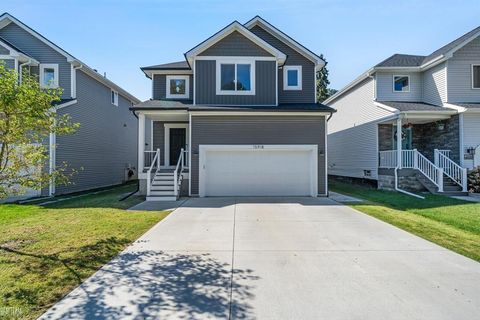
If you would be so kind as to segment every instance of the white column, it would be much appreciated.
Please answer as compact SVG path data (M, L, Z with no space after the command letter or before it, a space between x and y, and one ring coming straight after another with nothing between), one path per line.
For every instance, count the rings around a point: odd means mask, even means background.
M138 171L139 173L143 172L144 166L144 162L145 140L145 115L141 112L138 116Z
M397 123L396 124L397 128L396 132L397 138L397 166L400 168L402 168L402 121L400 115L397 119Z

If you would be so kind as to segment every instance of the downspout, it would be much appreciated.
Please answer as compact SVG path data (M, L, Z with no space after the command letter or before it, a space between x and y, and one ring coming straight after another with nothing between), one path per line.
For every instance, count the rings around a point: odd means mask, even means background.
M22 69L23 67L31 64L32 63L32 59L29 59L28 61L19 65L19 82L21 85L22 81L22 72L23 74Z
M124 198L119 199L119 201L123 201L130 197L138 192L139 192L140 185L140 181L141 180L137 179L137 184L136 189L132 192L123 197ZM137 118L137 123L138 121L138 117L135 112L135 110L131 110L133 115ZM138 130L136 130L137 132L137 140L136 140L138 143ZM137 172L138 170L138 163L137 165ZM138 149L137 147L137 151L138 153ZM138 172L137 173L138 175Z
M395 190L398 192L411 196L421 199L425 199L425 197L409 192L399 188L398 185L398 174L397 172L399 168L398 164L394 171L395 177Z

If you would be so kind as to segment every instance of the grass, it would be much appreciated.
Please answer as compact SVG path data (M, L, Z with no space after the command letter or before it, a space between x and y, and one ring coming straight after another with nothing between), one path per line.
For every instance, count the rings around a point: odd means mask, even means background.
M34 319L87 278L155 224L166 216L168 212L154 212L126 211L126 209L142 201L140 197L133 196L122 202L118 201L122 196L135 189L135 185L127 185L90 195L83 195L69 200L65 200L44 206L7 204L0 205L0 319Z
M480 203L473 203L436 195L427 195L425 200L420 199L394 192L378 190L364 186L348 184L331 181L330 186L331 190L337 192L353 196L366 201L361 203L349 204L353 208L391 224L451 250L480 262Z

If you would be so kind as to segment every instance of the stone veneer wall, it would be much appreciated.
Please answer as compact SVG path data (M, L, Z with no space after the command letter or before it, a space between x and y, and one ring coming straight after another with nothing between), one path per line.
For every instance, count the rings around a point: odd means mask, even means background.
M393 134L392 125L390 124L379 124L378 127L378 131L379 151L381 151L394 150L395 148L393 145Z

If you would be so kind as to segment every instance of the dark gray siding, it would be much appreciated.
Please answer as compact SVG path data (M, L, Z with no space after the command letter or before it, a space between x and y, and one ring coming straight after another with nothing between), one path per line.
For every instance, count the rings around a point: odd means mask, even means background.
M8 25L0 30L0 36L1 36L26 53L37 60L41 63L50 63L59 65L59 85L64 89L63 98L71 98L71 93L70 89L71 83L71 65L67 61L66 57L65 57L30 34L12 22Z
M238 32L235 31L230 34L210 47L205 50L198 55L202 56L273 56L266 51Z
M0 59L0 63L4 63L6 68L9 69L13 69L15 68L15 64L14 59Z
M154 75L153 78L153 99L158 100L165 99L166 97L166 76L168 75ZM188 100L193 100L193 75L189 75L189 92L190 98L189 96ZM180 100L182 99L177 99Z
M302 66L302 90L295 91L291 90L283 90L283 71L281 68L278 73L278 87L279 103L311 103L315 102L315 82L314 78L315 74L315 67L314 63L275 37L264 29L259 26L255 26L250 30L256 35L271 45L287 55L287 59L284 65L298 65Z
M9 55L10 53L10 51L6 48L1 45L0 46L0 55Z
M323 195L326 191L325 176L325 118L320 116L315 116L310 116L208 116L192 116L192 132L191 157L192 161L191 170L191 189L192 195L197 195L199 192L199 145L206 144L225 144L229 145L242 144L317 144L319 152L318 159L318 193Z
M162 121L154 121L153 124L153 150L160 149L160 159L161 165L165 164L164 158L165 152L165 145L164 141L165 137L164 131L165 126L163 126L167 123L187 123L189 122L173 121L164 122Z
M110 101L110 89L87 75L81 71L77 71L77 104L58 110L59 115L70 114L73 122L77 122L82 125L74 135L57 136L57 150L56 163L58 167L64 161L68 163L69 167L80 171L73 178L74 185L68 186L57 186L56 194L67 193L123 183L125 168L130 165L137 168L137 120L129 109L131 103L119 94L119 106L112 105Z
M216 61L212 60L196 60L196 67L195 81L196 85L196 104L239 105L276 105L275 88L275 61L256 61L255 66L255 95L216 95Z

